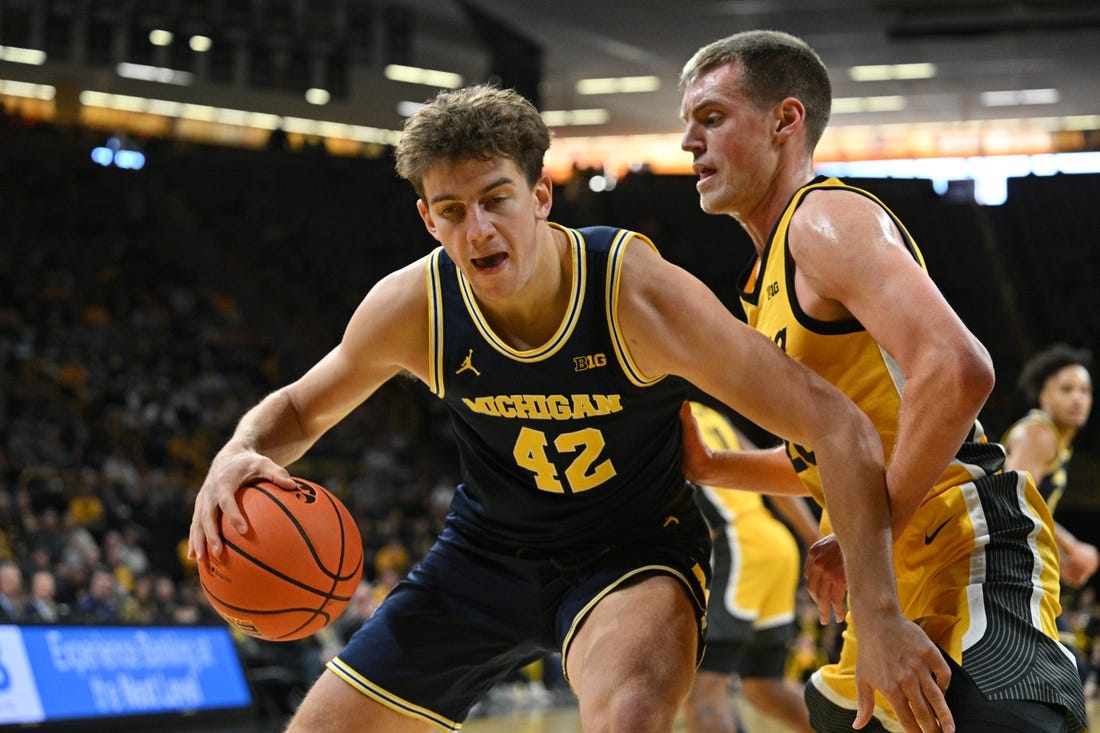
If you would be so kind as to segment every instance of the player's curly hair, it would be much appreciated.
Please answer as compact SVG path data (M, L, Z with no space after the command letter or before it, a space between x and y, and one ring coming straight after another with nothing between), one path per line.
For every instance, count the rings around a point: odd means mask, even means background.
M1076 365L1091 371L1092 352L1084 348L1075 348L1065 343L1059 342L1051 345L1029 358L1023 366L1017 383L1030 406L1038 405L1039 394L1047 380L1054 374L1067 366Z
M397 174L410 182L420 197L424 197L423 178L432 166L441 161L453 162L470 159L485 160L502 157L514 160L525 176L530 185L534 185L542 174L545 154L550 144L550 132L533 104L516 91L480 84L460 89L441 91L407 120L395 152Z

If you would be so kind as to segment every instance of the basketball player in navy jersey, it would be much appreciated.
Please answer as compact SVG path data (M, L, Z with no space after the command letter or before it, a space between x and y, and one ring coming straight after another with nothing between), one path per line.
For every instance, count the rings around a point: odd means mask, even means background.
M1004 449L986 441L976 418L994 384L989 354L957 316L927 274L920 251L898 219L875 197L838 180L814 176L813 153L828 121L831 104L830 76L818 55L798 38L775 31L749 31L718 40L699 49L682 70L683 148L693 156L702 210L734 217L754 241L757 255L739 284L748 323L853 398L874 423L887 453L896 583L879 588L880 602L894 614L900 607L939 647L931 656L911 657L880 653L895 642L882 636L882 623L852 603L840 660L816 672L805 689L812 724L818 731L955 731L1054 733L1085 728L1084 697L1071 653L1059 643L1055 620L1059 610L1058 561L1050 513L1033 483L1024 474L1003 471ZM727 458L743 475L745 462L756 460L763 490L795 480L820 499L816 445L794 442L781 452L737 452L708 463L706 446L684 449L702 465L685 464L688 475L706 484L730 485L721 468ZM839 547L829 538L810 549L808 585L825 619L831 611L844 614L844 592L863 585L863 569L838 533ZM836 528L843 518L829 506L825 516ZM950 708L942 707L945 687Z
M869 584L890 586L889 529L881 445L869 421L850 400L733 317L700 281L664 260L641 234L604 227L576 230L549 223L553 184L542 168L550 134L534 106L513 92L478 86L440 94L408 120L396 151L397 171L414 186L424 226L442 247L375 283L353 315L340 342L301 378L269 395L243 416L233 436L215 457L196 500L188 547L198 561L222 551L218 516L244 530L247 521L233 499L239 487L259 478L293 486L286 468L387 380L404 373L414 375L446 403L458 440L462 473L445 527L434 546L328 665L289 723L291 733L458 730L474 703L511 669L558 650L586 732L669 732L692 683L701 652L709 574L709 533L681 471L681 409L688 380L770 432L816 448L816 459L846 552L860 561ZM918 653L928 638L898 615L882 614L884 631L897 640L890 653ZM864 597L853 582L853 606Z

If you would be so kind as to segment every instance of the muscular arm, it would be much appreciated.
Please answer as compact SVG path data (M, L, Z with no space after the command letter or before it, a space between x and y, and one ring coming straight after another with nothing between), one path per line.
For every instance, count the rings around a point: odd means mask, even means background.
M853 316L898 364L904 379L896 445L888 464L887 475L895 538L899 535L965 439L993 386L994 376L989 354L963 323L905 247L900 233L883 209L862 195L844 191L820 191L809 194L792 221L789 239L796 270L796 289L800 304L811 316L829 321Z
M934 436L923 441L925 448L946 456L933 477L927 472L904 473L911 458L894 462L902 471L896 503L907 500L913 505L891 515L891 495L887 494L881 443L867 416L823 379L782 352L777 346L730 315L696 283L681 274L647 264L650 254L626 259L627 272L640 270L641 286L625 292L623 322L632 352L646 374L675 373L683 376L770 432L802 445L814 445L826 506L847 567L858 568L847 577L848 601L854 624L862 631L856 678L858 693L856 727L866 725L872 716L875 690L880 690L897 713L905 731L917 731L938 721L945 730L955 730L943 693L952 675L938 649L919 626L905 618L898 601L893 564L893 531L899 531L970 428L942 439L942 446L933 446ZM907 418L912 439L940 427L919 424L922 414ZM929 364L908 351L904 354L915 376L924 376ZM820 609L827 609L837 600L832 592L814 597ZM655 344L646 339L652 334L660 335ZM891 341L905 337L899 332Z
M889 508L886 491L881 443L868 418L851 401L814 372L782 352L774 343L732 316L709 290L686 272L662 260L649 248L634 242L627 253L619 305L620 319L633 359L646 375L679 374L771 433L799 443L814 446L825 492L826 505L847 560L862 569L849 583L853 613L860 617L901 617L894 583ZM746 481L731 472L723 483L743 487L765 479L762 473ZM792 471L788 466L775 473L780 482L788 481ZM778 470L776 451L769 454Z
M241 486L258 479L267 479L287 487L294 486L289 473L284 467L301 457L320 437L366 399L386 381L404 369L427 379L427 300L423 261L387 276L370 291L351 318L340 343L297 380L271 393L241 418L232 437L215 456L196 501L189 539L189 552L201 561L208 549L218 555L221 547L218 525L219 513L243 531L247 524L233 496Z

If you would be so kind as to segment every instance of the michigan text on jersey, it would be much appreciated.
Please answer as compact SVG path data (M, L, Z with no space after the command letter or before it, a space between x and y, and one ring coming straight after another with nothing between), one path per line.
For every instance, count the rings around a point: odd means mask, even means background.
M557 420L579 419L616 413L622 411L621 394L605 395L576 394L572 395L525 395L507 395L485 396L474 398L462 398L469 410L479 414L507 418Z

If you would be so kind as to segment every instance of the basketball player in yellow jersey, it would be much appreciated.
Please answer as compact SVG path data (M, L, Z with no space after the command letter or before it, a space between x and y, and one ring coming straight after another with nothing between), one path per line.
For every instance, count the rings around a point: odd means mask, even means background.
M781 722L794 733L812 733L801 693L784 676L789 649L796 632L795 610L801 560L798 544L791 531L770 512L760 493L700 485L694 497L712 531L712 588L709 596L706 651L684 710L688 733L737 733L738 727L728 691L734 674L740 678L741 695L759 711ZM715 450L742 450L754 447L719 410L693 401L691 411L707 444ZM772 496L771 505L787 520L808 548L820 538L817 521L801 496Z
M1072 656L1059 642L1054 618L1059 614L1058 561L1050 513L1026 474L1002 473L1004 450L986 442L976 418L995 382L989 354L950 307L924 269L923 259L902 224L874 197L834 179L815 179L812 156L828 120L832 97L828 73L817 54L801 40L777 31L750 31L719 40L699 50L682 70L683 149L692 155L702 209L734 217L752 238L758 254L741 285L748 323L849 395L875 423L887 453L887 489L891 506L896 587L880 589L884 609L898 604L938 647L937 657L884 654L892 642L865 608L852 607L839 662L817 671L805 689L812 724L818 731L1005 731L1051 733L1082 730L1086 723L1083 694ZM685 471L697 482L719 485L752 462L762 491L806 491L821 499L814 446L787 442L786 451L711 453L700 443L685 450ZM843 614L845 589L865 591L862 561L829 537L812 549L806 566L808 586L825 620L831 610ZM901 703L890 697L889 680L907 695ZM826 508L834 528L850 519ZM946 688L947 709L939 707L939 690ZM884 695L872 695L870 678Z
M1053 515L1067 485L1067 465L1072 457L1072 440L1087 421L1092 407L1091 354L1087 349L1075 349L1066 344L1057 343L1037 353L1024 364L1018 383L1032 409L1009 428L1004 439L1008 453L1006 467L1030 472ZM1096 572L1100 560L1096 547L1080 540L1056 521L1055 536L1062 555L1061 577L1069 586L1080 587Z

